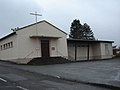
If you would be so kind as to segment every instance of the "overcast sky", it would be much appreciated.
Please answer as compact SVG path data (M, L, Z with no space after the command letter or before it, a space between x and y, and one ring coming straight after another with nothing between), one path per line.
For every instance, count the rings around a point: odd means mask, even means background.
M114 45L116 45L120 46L120 0L0 0L0 37L2 37L7 34L11 32L11 28L22 27L24 26L35 22L35 19L33 15L32 17L29 13L37 11L38 13L42 14L42 17L39 17L38 20L46 20L68 33L69 33L70 29L71 22L75 19L79 19L81 23L81 24L86 23L90 26L95 35L96 39L108 40L112 40L116 42L115 43Z

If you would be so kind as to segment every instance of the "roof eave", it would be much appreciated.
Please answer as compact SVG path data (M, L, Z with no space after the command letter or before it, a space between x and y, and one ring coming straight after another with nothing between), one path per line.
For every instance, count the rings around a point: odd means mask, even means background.
M114 43L114 41L110 41L100 40L86 40L76 39L72 39L68 38L67 41L72 41L76 42L74 41L79 42L103 42L110 43Z
M9 34L1 38L0 37L0 41L1 41L7 38L16 34L16 32L13 32Z

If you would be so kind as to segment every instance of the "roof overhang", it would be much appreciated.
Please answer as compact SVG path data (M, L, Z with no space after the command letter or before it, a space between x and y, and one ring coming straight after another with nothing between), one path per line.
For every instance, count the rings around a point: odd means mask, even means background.
M14 35L16 35L16 32L13 32L9 34L1 38L0 37L0 41L1 41Z
M81 42L94 43L98 43L102 42L107 43L114 43L114 41L110 41L100 40L86 40L76 39L72 39L68 38L67 41L70 42Z
M32 38L41 38L54 39L58 39L62 37L50 36L38 35L33 35L29 37Z

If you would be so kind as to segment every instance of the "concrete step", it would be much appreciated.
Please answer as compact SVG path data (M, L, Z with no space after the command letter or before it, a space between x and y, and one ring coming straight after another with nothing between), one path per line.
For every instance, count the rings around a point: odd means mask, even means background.
M50 57L48 58L35 58L31 60L28 64L33 65L44 65L57 64L68 63L73 62L69 60L62 57Z

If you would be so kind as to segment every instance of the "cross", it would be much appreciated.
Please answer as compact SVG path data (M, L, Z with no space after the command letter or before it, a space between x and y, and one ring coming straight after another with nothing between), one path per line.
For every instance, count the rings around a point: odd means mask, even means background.
M36 35L38 35L37 26L37 16L42 16L42 15L37 13L37 12L33 13L30 13L30 15L34 15L35 16L36 26Z
M42 16L42 15L37 13L37 12L33 13L30 13L30 15L34 15L35 17L36 25L35 23L36 29L36 35L38 35L37 26L37 16ZM38 49L37 49L39 46L38 47L39 44L38 43L39 39L37 37L36 40L37 42L36 43L37 57L38 55Z
M42 15L37 13L37 12L33 13L30 13L30 15L35 15L35 20L37 24L37 16L42 16Z

